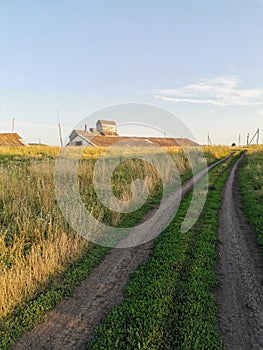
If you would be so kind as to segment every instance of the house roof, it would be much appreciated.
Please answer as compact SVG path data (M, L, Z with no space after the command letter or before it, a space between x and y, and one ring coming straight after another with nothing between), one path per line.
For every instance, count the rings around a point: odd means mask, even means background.
M0 146L14 146L16 147L27 146L27 144L21 137L21 136L16 133L0 133Z
M113 121L99 119L98 122L101 122L101 124L115 125L117 124Z
M131 146L146 147L152 145L156 145L162 147L170 147L175 146L179 147L182 146L186 146L195 147L200 145L186 138L176 138L154 137L141 137L119 136L109 136L93 135L87 132L80 130L74 130L76 134L84 139L91 144L98 147L108 147L118 142L119 146L127 147Z
M85 138L90 136L93 137L94 135L95 134L82 130L73 130L73 133L72 131L71 136L74 132L74 135L78 135L83 137Z

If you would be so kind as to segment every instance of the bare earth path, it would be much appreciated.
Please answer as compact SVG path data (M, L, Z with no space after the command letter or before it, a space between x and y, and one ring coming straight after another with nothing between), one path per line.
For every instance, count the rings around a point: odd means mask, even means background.
M255 241L255 236L245 221L241 208L241 202L238 190L238 168L241 158L234 166L228 179L224 190L222 206L220 213L220 219L219 238L221 242L219 245L219 251L221 258L218 275L222 282L221 286L218 293L218 300L220 304L220 326L223 337L225 349L232 350L247 350L251 349L256 350L263 349L263 260L258 251Z
M140 264L148 258L150 252L154 246L153 240L149 242L132 248L112 249L99 266L95 268L89 276L77 287L73 296L69 299L63 301L56 307L46 315L44 322L35 328L33 331L27 332L14 344L13 349L18 350L36 350L40 349L51 350L73 350L86 349L86 344L95 328L101 321L105 315L112 307L121 303L123 299L123 289L128 282L131 274ZM165 226L165 222L170 222L170 215L174 216L174 203L180 203L180 193L175 192L172 196L168 196L166 210L160 214L155 228L153 224L152 229L156 229L159 224ZM193 178L182 186L182 197L191 190L193 186ZM198 182L207 172L207 169L198 174L194 179L194 182ZM219 163L225 160L224 159L207 168L209 170Z

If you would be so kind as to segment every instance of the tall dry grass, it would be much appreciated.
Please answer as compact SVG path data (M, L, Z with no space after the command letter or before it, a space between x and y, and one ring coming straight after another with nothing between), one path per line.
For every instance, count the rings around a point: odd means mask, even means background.
M77 260L84 252L89 242L75 233L65 221L57 205L54 184L54 174L55 158L60 150L56 147L45 147L35 146L26 148L0 148L0 265L1 269L0 282L0 317L7 315L20 303L32 297L46 286L49 280L66 269L68 265ZM84 202L94 216L112 225L117 225L126 217L108 210L97 200L92 181L92 173L96 158L104 152L105 148L87 148L84 153L79 168L79 189ZM119 165L113 175L112 183L114 195L123 200L129 200L131 196L130 184L134 179L141 178L145 180L152 195L160 186L160 176L149 163L131 159ZM189 162L181 148L168 149L181 175L190 167ZM212 147L204 150L209 162L216 158L224 156L229 152L229 148L220 148ZM145 153L147 150L127 149L126 154L133 154L136 159L136 152ZM196 152L193 148L191 152Z

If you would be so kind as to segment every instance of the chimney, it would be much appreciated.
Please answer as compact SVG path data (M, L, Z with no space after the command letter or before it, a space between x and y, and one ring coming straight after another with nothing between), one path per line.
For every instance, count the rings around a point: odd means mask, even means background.
M87 132L87 124L85 124L84 131Z

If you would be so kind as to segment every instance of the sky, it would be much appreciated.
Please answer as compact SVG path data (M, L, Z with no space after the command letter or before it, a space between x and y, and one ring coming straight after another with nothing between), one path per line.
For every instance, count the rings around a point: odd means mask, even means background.
M57 121L57 109L60 116L64 138L86 116L90 127L95 126L94 112L115 104L136 103L148 104L162 108L178 117L191 131L199 143L207 144L207 132L214 144L230 144L237 141L240 133L242 143L245 143L247 133L254 134L257 128L261 128L261 142L263 142L263 0L246 0L196 1L166 0L160 1L74 0L0 0L0 132L10 132L13 117L16 131L28 142L41 142L53 145L59 144ZM145 123L169 132L171 128L175 137L185 136L176 134L176 118L167 121L165 117L153 122L150 116L122 116L115 122ZM102 112L101 119L108 119L108 115Z

